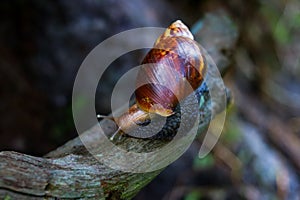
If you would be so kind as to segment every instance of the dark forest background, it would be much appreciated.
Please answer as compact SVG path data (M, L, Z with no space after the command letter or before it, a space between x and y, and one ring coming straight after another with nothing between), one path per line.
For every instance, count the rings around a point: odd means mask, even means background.
M183 199L187 200L204 199L293 199L300 200L300 50L300 2L296 0L258 0L242 1L194 0L182 1L168 0L164 1L114 0L55 0L51 1L39 0L2 0L0 6L0 150L13 150L37 156L43 155L77 136L72 117L71 100L73 83L78 69L87 54L103 40L119 32L133 28L151 26L166 27L178 18L191 27L197 26L198 21L208 13L221 12L231 20L238 33L235 49L229 52L224 50L224 55L231 57L231 63L226 69L222 69L226 86L231 90L232 102L227 111L227 117L222 136L215 148L209 155L202 159L197 156L202 141L195 141L186 153L178 160L172 164L137 195L136 200L157 199ZM136 52L116 60L101 81L104 85L97 95L97 110L102 114L110 114L110 94L117 79L129 68L137 65L142 58L145 52Z

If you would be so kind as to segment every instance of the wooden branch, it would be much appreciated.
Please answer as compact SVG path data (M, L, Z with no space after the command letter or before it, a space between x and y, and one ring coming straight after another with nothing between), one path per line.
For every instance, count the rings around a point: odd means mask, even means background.
M124 172L120 170L112 169L98 160L88 151L83 143L93 146L97 149L97 152L107 152L106 146L101 144L106 139L104 134L99 134L100 130L96 126L85 132L81 138L76 138L41 158L10 151L6 151L0 152L0 199L42 199L53 198L74 199L79 198L90 199L129 199L135 196L137 192L159 174L164 169L159 169L151 172L139 173ZM236 37L236 30L232 27L228 25L228 18L222 13L215 13L207 16L202 22L205 29L206 47L212 45L216 45L216 48L209 47L210 51L215 55L214 59L218 60L219 58L224 56L220 49L225 49L232 50ZM140 139L129 137L123 137L115 143L126 150L136 152L150 152L159 147L166 145L169 141ZM219 18L217 26L221 26L218 31L222 29L224 33L218 32L217 36L219 40L225 40L229 42L214 44L215 38L206 36L210 26L213 27L215 22L211 22L212 16L214 21ZM199 126L201 126L200 133L207 126L210 120L210 112L208 112L209 100L204 103ZM115 125L112 121L104 120L100 123L103 131L106 135L111 135L116 129ZM216 30L211 28L212 36L216 36ZM178 150L173 148L169 153L170 155ZM96 156L101 159L105 156L100 153ZM231 32L232 36L228 41L228 32ZM196 33L201 39L201 30ZM112 152L113 155L118 156L118 152ZM152 163L154 166L160 163Z
M35 198L41 197L78 198L83 197L88 198L88 197L100 199L106 197L113 199L127 199L133 197L139 191L135 188L145 185L155 177L161 170L142 174L136 173L128 173L112 169L101 163L96 159L87 151L79 138L75 138L56 150L46 155L45 158L39 158L14 152L0 152L0 183L1 187L7 189L0 192L0 196L4 198L6 194L13 197L31 196ZM127 137L123 137L119 143L124 146L126 145L132 149L137 151L144 146L153 147L164 141L158 141L144 140ZM115 131L115 125L112 121L106 120L100 123L106 133L111 134ZM101 135L96 141L95 138L99 136L97 128L94 127L85 133L89 135L88 140L98 142L105 135ZM100 148L99 151L106 151ZM106 148L104 145L102 148Z

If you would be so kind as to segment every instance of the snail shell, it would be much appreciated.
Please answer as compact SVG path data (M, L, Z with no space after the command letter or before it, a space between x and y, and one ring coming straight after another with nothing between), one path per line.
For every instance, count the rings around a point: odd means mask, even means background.
M146 81L150 83L140 87L135 91L136 101L139 108L147 112L158 114L162 116L168 116L172 115L175 108L179 101L185 98L201 85L206 68L204 57L197 43L193 40L193 36L187 27L179 20L171 24L166 30L157 40L154 46L146 56L141 64L149 64L147 65L143 65L137 76L137 85L141 82Z
M206 61L196 41L195 43L192 33L179 19L169 26L161 36L157 40L154 45L153 49L150 50L142 62L143 65L138 73L136 84L140 85L146 81L148 83L138 87L135 93L136 103L126 112L115 120L119 127L119 130L126 132L130 131L136 124L140 124L150 119L149 113L152 113L167 117L172 115L180 100L182 100L199 87L203 81L206 68Z

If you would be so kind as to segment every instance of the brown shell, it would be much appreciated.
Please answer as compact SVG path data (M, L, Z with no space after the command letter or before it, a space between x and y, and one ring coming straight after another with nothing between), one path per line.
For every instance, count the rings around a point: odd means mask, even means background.
M205 60L197 43L193 40L193 36L187 27L179 20L169 26L163 34L159 37L154 46L146 56L141 64L144 64L138 74L137 81L137 86L141 86L135 92L137 105L143 110L147 112L154 113L164 116L170 116L179 101L185 98L201 85L206 68Z

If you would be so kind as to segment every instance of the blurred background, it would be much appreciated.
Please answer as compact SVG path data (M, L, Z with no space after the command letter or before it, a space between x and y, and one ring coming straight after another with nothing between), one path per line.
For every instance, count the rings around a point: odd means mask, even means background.
M252 0L248 1L194 0L183 1L167 0L163 1L155 0L148 1L144 0L76 0L72 1L64 0L43 1L37 0L1 0L0 6L0 150L13 150L37 156L43 155L77 136L72 117L71 102L72 89L77 70L87 54L103 40L119 32L133 28L149 26L166 27L176 19L180 19L195 31L202 28L199 20L203 18L210 19L214 17L211 13L216 13L226 18L226 23L211 22L210 26L225 32L230 39L226 40L221 52L231 60L219 60L219 67L223 75L226 86L231 90L232 102L228 108L225 126L220 140L211 153L201 160L197 157L202 140L195 141L186 153L179 159L168 167L136 196L135 200L162 199L166 200L227 199L285 199L300 200L300 9L300 2L296 0ZM114 84L122 74L142 60L145 51L137 51L126 55L122 56L113 63L102 78L97 97L96 109L102 114L110 114L110 95ZM217 44L225 40L218 34L213 43ZM229 25L233 32L226 32ZM226 48L229 44L235 48Z

